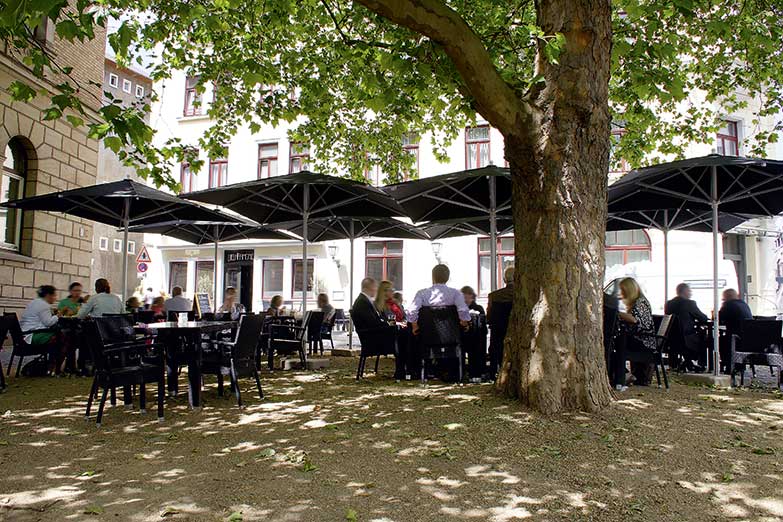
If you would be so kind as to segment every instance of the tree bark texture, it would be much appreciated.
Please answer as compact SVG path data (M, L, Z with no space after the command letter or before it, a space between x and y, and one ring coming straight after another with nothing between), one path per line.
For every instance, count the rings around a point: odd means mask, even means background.
M539 51L538 70L545 80L531 95L530 101L537 113L534 128L506 134L506 152L513 178L513 205L516 263L514 307L497 388L501 393L517 398L534 409L549 414L567 410L597 411L610 403L611 395L604 359L602 336L602 293L610 121L608 109L608 84L610 71L611 25L609 0L539 0L536 4L539 25L549 34L560 32L566 36L566 47L557 64L548 64Z

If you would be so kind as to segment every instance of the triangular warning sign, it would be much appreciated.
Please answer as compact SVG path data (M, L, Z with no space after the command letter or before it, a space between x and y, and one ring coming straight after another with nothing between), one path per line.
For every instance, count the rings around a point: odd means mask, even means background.
M146 246L142 246L142 247L136 258L136 262L139 263L143 262L148 264L151 260L151 259L147 250Z

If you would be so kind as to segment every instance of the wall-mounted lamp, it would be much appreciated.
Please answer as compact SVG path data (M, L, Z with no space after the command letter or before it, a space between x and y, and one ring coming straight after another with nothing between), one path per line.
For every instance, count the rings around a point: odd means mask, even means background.
M338 247L335 245L331 245L327 247L329 256L336 265L338 269L339 268L341 264L339 259L337 259Z
M438 263L441 263L440 255L442 244L439 242L432 242L431 245L433 253Z

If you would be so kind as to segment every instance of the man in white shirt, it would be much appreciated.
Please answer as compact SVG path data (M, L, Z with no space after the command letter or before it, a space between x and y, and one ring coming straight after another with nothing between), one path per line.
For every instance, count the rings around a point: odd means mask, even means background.
M438 264L432 270L432 277L433 285L429 288L418 290L408 311L408 316L409 320L413 325L413 333L417 334L419 329L418 324L418 318L419 310L423 307L449 306L453 305L456 306L459 318L464 327L470 320L470 313L464 297L460 290L446 286L450 276L450 270L446 265Z
M123 304L119 297L111 293L110 283L104 278L100 278L95 281L95 295L91 297L87 302L81 306L77 315L78 318L93 317L100 317L106 314L123 314L125 311Z
M22 332L25 333L25 341L29 344L46 344L50 342L55 335L55 331L42 331L53 327L58 323L59 316L53 313L53 307L56 301L56 289L50 285L42 285L37 292L38 297L29 303L23 312L19 321Z
M168 312L190 312L192 309L192 301L182 296L183 290L179 285L172 288L172 297L166 300L164 304L164 311L168 317Z

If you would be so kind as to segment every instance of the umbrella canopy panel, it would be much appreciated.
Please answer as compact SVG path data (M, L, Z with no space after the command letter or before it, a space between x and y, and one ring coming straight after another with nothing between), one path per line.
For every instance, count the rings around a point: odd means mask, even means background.
M430 240L429 236L417 227L392 218L356 217L334 217L315 219L310 221L307 228L307 241L314 242L347 239L369 236L388 238ZM302 221L276 224L275 226L281 229L287 230L301 237L304 233Z
M712 211L696 211L685 209L671 209L669 210L639 211L618 212L607 216L606 231L617 231L638 229L643 228L674 231L712 232ZM753 216L725 213L720 213L719 218L719 231L723 233L727 232L751 218Z
M436 221L427 223L420 226L425 233L433 240L474 235L478 235L489 236L491 232L491 224L489 218L472 218L474 219L450 220ZM497 235L503 235L513 233L513 221L511 217L507 216L499 216L496 218L497 228Z
M387 186L381 189L400 203L408 215L414 222L459 219L487 216L494 205L491 199L490 179L494 179L496 199L494 206L495 212L510 214L512 196L511 187L511 178L509 169L492 166L468 170L444 175L429 177Z
M141 225L130 227L129 232L153 233L173 237L191 243L199 245L208 243L248 239L295 240L292 236L271 228L244 223L226 223L203 221L192 221L178 220L163 223L147 225Z
M241 183L185 194L184 198L221 206L262 224L272 224L302 220L305 215L310 219L337 216L364 216L381 217L404 216L405 212L393 199L377 188L349 179L303 171L298 173Z

